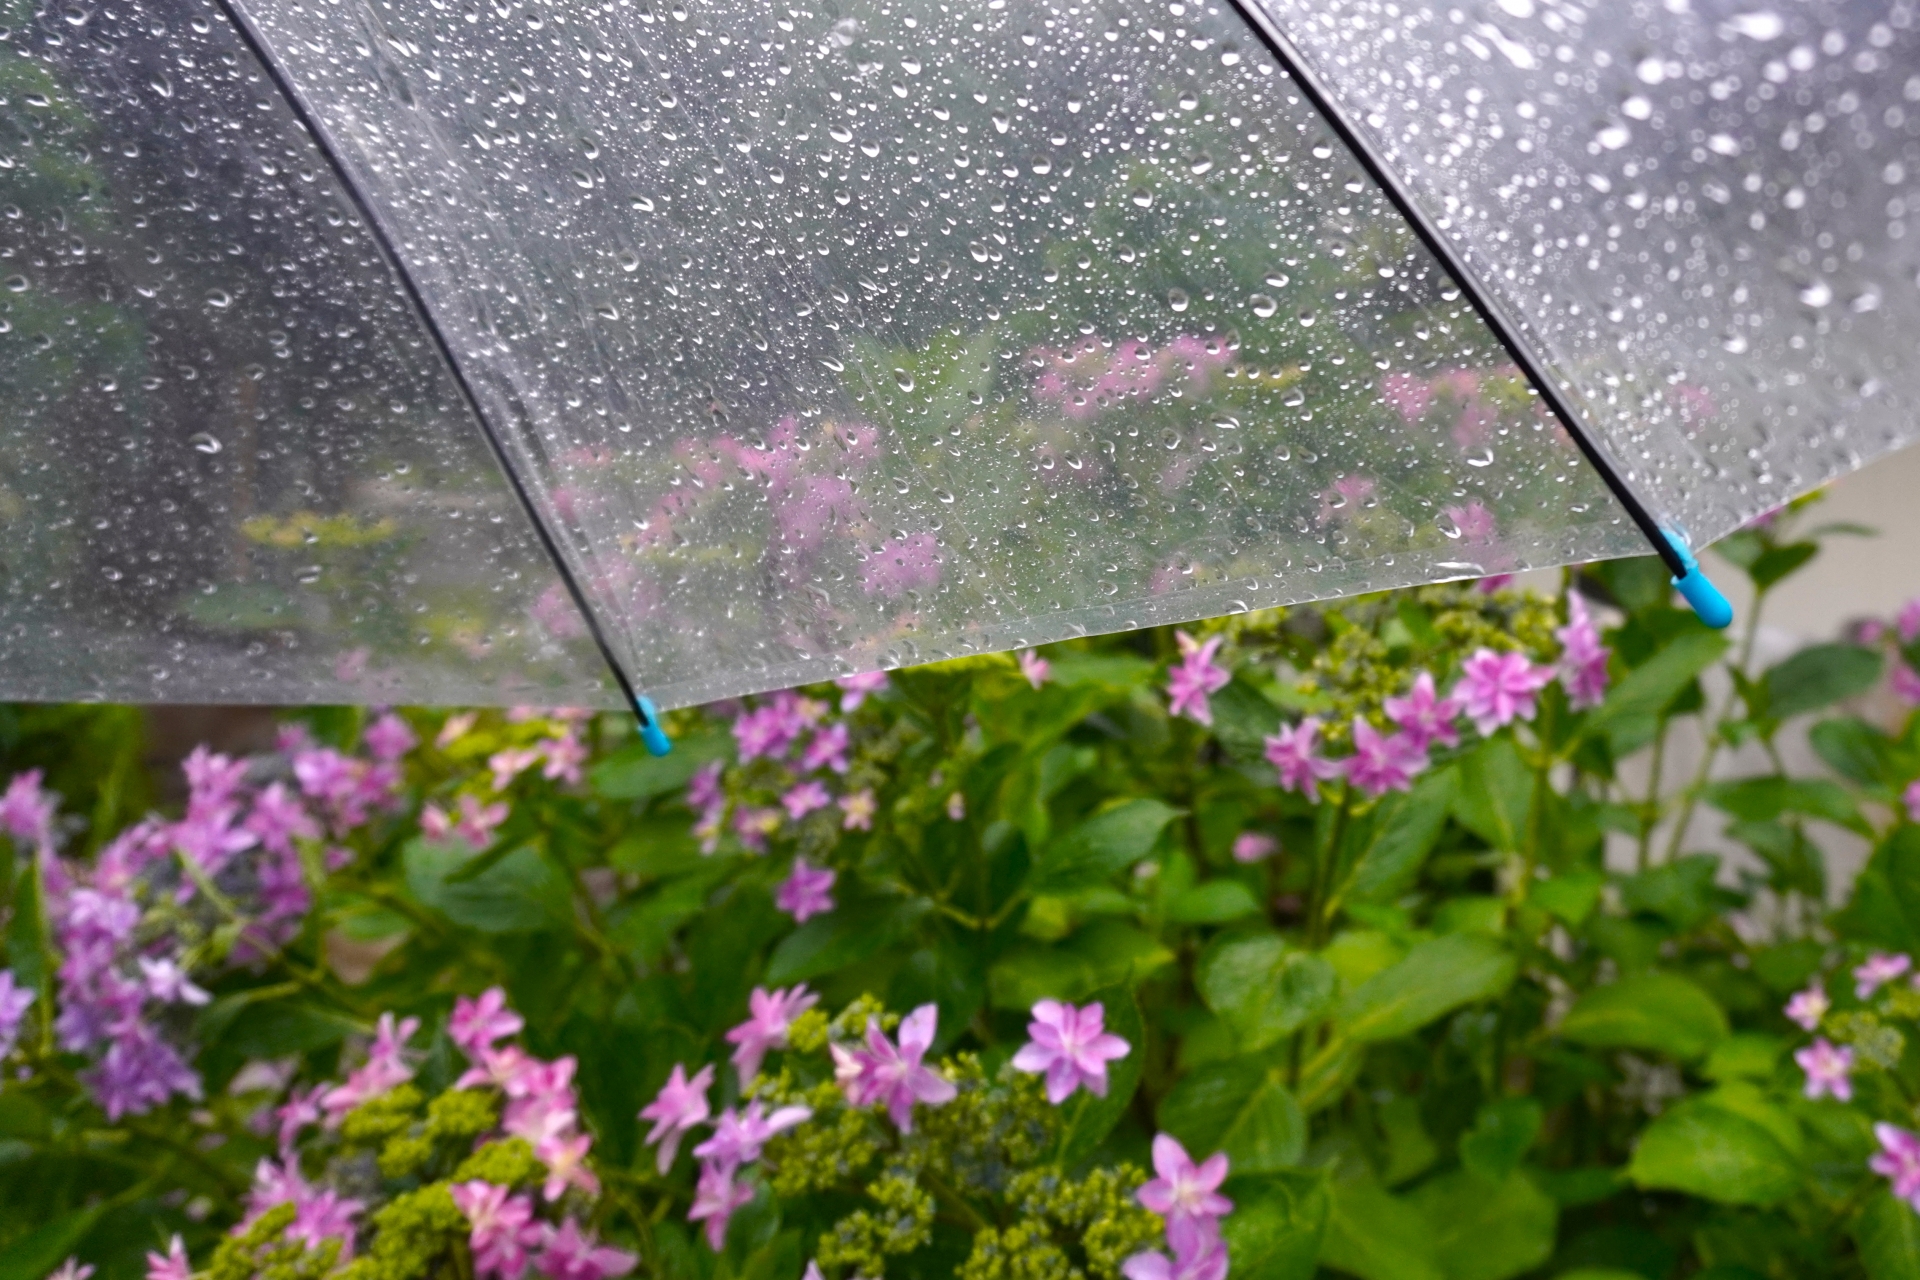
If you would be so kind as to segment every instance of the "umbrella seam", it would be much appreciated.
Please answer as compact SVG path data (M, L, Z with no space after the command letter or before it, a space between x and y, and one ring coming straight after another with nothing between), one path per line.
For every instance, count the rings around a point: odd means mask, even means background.
M398 249L397 242L370 201L359 188L321 122L279 62L264 36L234 0L215 0L312 141L357 210L428 335L439 352L530 523L587 626L590 635L623 694L627 706L646 726L649 719L636 689L615 654L581 584L537 509L448 339Z
M1519 330L1494 299L1469 262L1393 172L1297 48L1256 0L1229 0L1232 6L1280 65L1455 282L1470 305L1540 393L1547 406L1562 423L1580 451L1678 580L1691 572L1667 532L1607 455L1597 435L1563 392L1547 366L1519 336Z

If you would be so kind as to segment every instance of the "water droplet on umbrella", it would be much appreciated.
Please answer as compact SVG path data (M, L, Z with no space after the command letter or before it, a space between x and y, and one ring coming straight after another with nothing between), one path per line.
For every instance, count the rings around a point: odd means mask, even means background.
M1799 300L1808 307L1821 308L1830 304L1833 299L1833 290L1824 280L1816 280L1798 291Z
M1617 150L1625 146L1631 139L1631 132L1625 125L1616 122L1608 125L1600 130L1595 137L1596 143L1602 148L1608 150Z
M1189 165L1190 171L1196 175L1203 175L1213 169L1213 160L1204 153L1195 156Z
M4 285L7 291L18 293L27 291L30 287L30 281L23 275L16 274L6 278Z
M196 451L209 455L218 454L222 449L222 442L209 433L201 432L190 436L188 442Z
M296 575L297 582L303 585L311 585L318 582L322 576L323 572L322 566L316 565L310 565L302 568Z
M1174 287L1168 291L1167 298L1169 307L1176 313L1184 312L1188 308L1190 300L1188 294L1183 290Z
M894 368L894 373L896 382L902 392L912 392L915 386L915 380L910 372L902 368Z
M1273 316L1277 312L1278 304L1270 295L1255 293L1249 299L1249 307L1257 317L1266 318Z
M1310 309L1300 311L1298 318L1298 323L1303 327L1309 327L1313 326L1317 318L1315 312Z
M632 272L637 270L641 261L640 256L635 251L627 250L618 254L618 262L623 271Z
M1770 11L1763 10L1734 16L1725 23L1723 29L1728 32L1760 41L1773 40L1785 33L1785 22L1780 16Z
M232 296L224 290L214 289L207 292L206 299L209 305L217 309L224 309L232 303Z
M1134 189L1131 195L1132 202L1142 209L1151 207L1154 202L1154 195L1144 187L1139 187Z
M1286 274L1277 271L1267 275L1264 280L1265 284L1272 288L1279 289L1285 288L1291 280Z

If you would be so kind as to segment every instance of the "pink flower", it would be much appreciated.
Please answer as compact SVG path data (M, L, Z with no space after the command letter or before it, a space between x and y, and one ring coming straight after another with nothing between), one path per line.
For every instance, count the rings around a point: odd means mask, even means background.
M754 1192L750 1186L734 1180L733 1170L715 1164L703 1166L698 1180L694 1202L688 1216L689 1221L704 1221L706 1238L712 1251L719 1252L724 1248L727 1227L732 1214L753 1200Z
M1104 1008L1098 1001L1081 1008L1052 1000L1041 1000L1034 1005L1028 1031L1031 1038L1012 1058L1012 1065L1019 1071L1045 1074L1047 1100L1058 1107L1082 1084L1095 1096L1105 1097L1108 1090L1107 1061L1125 1057L1131 1048L1126 1040L1104 1032Z
M1197 1166L1177 1139L1163 1133L1154 1137L1152 1155L1157 1177L1143 1185L1135 1195L1142 1206L1166 1219L1168 1239L1178 1253L1194 1251L1198 1241L1217 1231L1218 1218L1232 1210L1234 1203L1217 1192L1228 1173L1229 1163L1225 1153L1216 1153Z
M843 714L852 712L870 695L889 686L888 675L883 671L875 671L838 678L834 682L843 692L841 700L841 710Z
M713 1081L714 1067L706 1065L690 1080L685 1076L683 1065L675 1064L668 1081L654 1100L639 1112L639 1118L655 1122L645 1140L648 1145L658 1144L657 1169L664 1175L672 1164L682 1137L696 1125L705 1122L711 1115L707 1092Z
M541 774L548 779L578 785L582 779L582 768L588 757L587 747L571 732L560 736L543 740L535 749L545 759Z
M41 790L42 771L35 769L14 776L0 800L0 825L16 842L30 843L42 849L51 845L52 822L57 806L55 799Z
M1792 996L1784 1010L1785 1016L1809 1032L1815 1030L1831 1007L1831 1001L1818 982Z
M819 998L803 984L770 993L756 986L749 998L750 1018L728 1031L725 1038L736 1046L731 1059L737 1070L743 1092L758 1073L768 1050L785 1046L793 1019L818 1003Z
M150 1250L146 1256L147 1265L146 1280L190 1280L192 1269L180 1235L175 1233L171 1238L166 1256Z
M1383 705L1386 716L1399 727L1415 747L1423 748L1435 740L1449 747L1458 746L1459 738L1454 722L1460 713L1460 707L1453 698L1439 699L1432 675L1424 670L1417 674L1412 688L1405 697L1387 697Z
M832 797L823 784L814 780L808 780L797 784L782 795L781 802L791 820L798 821L810 813L829 806L832 802Z
M925 591L937 586L942 574L942 557L937 539L930 533L918 533L905 538L889 539L874 550L862 568L862 585L867 594L880 594L892 600L911 591Z
M540 761L542 752L533 748L507 748L492 755L487 762L492 772L491 785L495 792L505 791L519 774Z
M1553 668L1536 666L1520 653L1500 653L1483 647L1465 661L1461 680L1451 694L1484 737L1517 718L1531 720L1535 714L1537 693L1554 678Z
M949 794L945 807L946 814L949 820L956 822L965 821L967 810L964 792L956 791Z
M323 1115L319 1103L327 1088L323 1082L303 1091L298 1089L291 1091L285 1104L275 1109L274 1116L278 1122L277 1139L283 1160L292 1158L290 1153L301 1130L320 1121Z
M731 1173L743 1165L758 1159L766 1142L776 1135L802 1123L813 1116L810 1108L798 1105L780 1107L768 1116L760 1099L753 1099L742 1114L729 1107L721 1114L712 1137L693 1149L695 1156Z
M793 916L797 923L803 923L812 916L826 913L834 909L835 904L830 892L838 874L829 868L812 868L804 858L796 858L792 871L776 892L776 906Z
M535 1222L532 1203L527 1195L511 1195L509 1188L477 1179L449 1186L449 1194L470 1225L469 1242L476 1276L516 1280L525 1272L528 1260L528 1247L537 1243L543 1235L540 1224Z
M873 819L877 811L877 803L871 787L855 793L841 797L838 804L845 814L842 824L843 830L871 830Z
M349 1075L346 1083L331 1090L322 1098L321 1104L332 1122L337 1122L344 1114L368 1100L382 1095L413 1077L413 1072L406 1062L405 1042L419 1030L420 1019L410 1018L396 1021L394 1013L386 1012L378 1019L375 1039L364 1064Z
M633 1269L637 1262L636 1256L623 1250L601 1245L590 1235L584 1235L574 1219L566 1218L557 1230L543 1232L544 1246L537 1263L540 1270L552 1280L603 1280L624 1275Z
M568 1136L549 1136L534 1146L534 1156L548 1167L548 1175L542 1187L543 1198L550 1202L559 1199L569 1187L576 1187L590 1195L598 1195L600 1188L598 1180L584 1162L592 1144L592 1138L583 1132Z
M537 1147L551 1139L569 1136L577 1121L577 1101L570 1086L576 1066L576 1058L565 1056L549 1063L529 1058L504 1081L503 1088L510 1101L501 1122L502 1131L522 1138Z
M1224 1280L1228 1273L1229 1259L1224 1241L1215 1236L1201 1235L1189 1243L1193 1246L1184 1252L1178 1251L1172 1259L1157 1251L1147 1251L1128 1258L1122 1265L1121 1271L1126 1280Z
M1473 586L1479 594L1491 596L1509 587L1515 581L1516 575L1509 573L1502 573L1489 575L1478 579Z
M1434 389L1426 380L1409 373L1401 372L1387 375L1382 382L1380 394L1382 400L1395 410L1406 424L1412 425L1422 418L1434 397Z
M1236 862L1247 864L1256 863L1272 856L1278 849L1278 842L1271 836L1261 833L1249 831L1236 836L1232 846L1232 856Z
M443 841L452 834L453 820L446 812L437 805L430 802L423 806L419 820L422 833L429 841Z
M1804 1088L1805 1096L1811 1100L1829 1094L1841 1102L1851 1101L1852 1093L1850 1077L1855 1055L1851 1047L1835 1046L1823 1038L1816 1038L1812 1044L1795 1052L1794 1059L1806 1075Z
M782 820L781 809L765 807L741 807L735 811L733 819L734 830L742 846L757 853L766 851L766 837L779 830Z
M1873 1128L1882 1150L1869 1160L1869 1170L1891 1180L1894 1195L1906 1200L1920 1213L1920 1136L1890 1124L1878 1123Z
M1864 1000L1868 998L1883 984L1901 976L1912 967L1912 959L1906 954L1890 954L1877 952L1870 955L1867 960L1853 970L1857 998Z
M323 832L301 802L280 782L274 782L262 790L254 799L251 811L242 825L266 848L281 853L292 852L294 838L318 839Z
M465 712L447 717L435 739L435 747L445 750L461 739L472 729L478 717L476 712Z
M86 1280L94 1273L95 1269L91 1264L80 1264L76 1257L69 1256L61 1265L47 1275L46 1280Z
M1377 797L1389 790L1410 791L1412 778L1428 766L1428 758L1424 749L1415 745L1406 733L1384 736L1362 717L1356 715L1352 729L1354 754L1342 762L1348 781L1367 795Z
M495 1041L519 1033L524 1027L523 1019L507 1007L505 992L497 986L486 990L477 999L457 998L448 1026L449 1039L472 1061L479 1061L484 1054L492 1050Z
M1608 658L1611 651L1601 643L1598 630L1591 620L1583 598L1576 590L1567 592L1569 623L1554 633L1563 645L1558 674L1571 706L1576 709L1598 706L1603 700L1608 684Z
M725 798L721 783L723 765L718 760L703 766L695 772L689 781L685 795L689 807L698 810L705 810L725 803Z
M1496 517L1481 501L1475 500L1463 506L1456 505L1445 508L1445 514L1453 523L1464 543L1471 546L1487 546L1496 539L1498 532ZM1456 427L1456 439L1459 439L1461 428L1474 419L1470 409ZM1463 442L1461 447L1471 447L1469 443Z
M800 766L803 771L812 771L825 767L844 775L848 770L849 729L844 723L837 722L823 727L817 731L801 754Z
M1280 786L1286 790L1302 792L1309 800L1318 802L1318 782L1340 776L1344 770L1341 765L1320 755L1317 741L1322 722L1316 717L1307 716L1296 726L1281 726L1279 734L1265 738L1265 757L1278 771Z
M1903 801L1910 821L1920 823L1920 779L1908 785L1903 794Z
M1892 691L1898 697L1911 704L1920 704L1920 674L1904 663L1895 664L1891 680Z
M875 1018L868 1021L864 1049L846 1050L835 1044L836 1075L852 1106L885 1104L894 1123L903 1133L912 1131L912 1105L917 1101L932 1106L943 1105L957 1096L957 1086L921 1062L937 1030L937 1006L928 1003L916 1009L900 1022L898 1047L888 1040Z
M1896 621L1896 629L1901 645L1911 644L1920 636L1920 598L1908 601L1898 615Z
M154 959L142 956L138 960L146 990L152 998L163 1003L177 1003L197 1006L210 1003L210 994L190 981L185 971L171 958Z
M1209 695L1225 686L1231 678L1229 671L1214 665L1212 660L1224 640L1217 636L1201 644L1181 630L1175 634L1183 656L1180 663L1168 671L1169 713L1174 716L1185 715L1203 725L1212 726Z
M1018 661L1021 672L1033 689L1037 690L1049 681L1051 669L1049 661L1039 656L1036 650L1028 649L1018 653Z
M369 754L377 761L386 762L397 761L416 746L418 740L406 722L398 716L390 712L379 717L364 733L363 740Z
M459 837L476 850L484 849L492 843L495 830L506 820L511 810L505 802L483 804L477 796L469 793L459 796L459 818L451 823L450 833ZM423 829L427 823L423 813Z

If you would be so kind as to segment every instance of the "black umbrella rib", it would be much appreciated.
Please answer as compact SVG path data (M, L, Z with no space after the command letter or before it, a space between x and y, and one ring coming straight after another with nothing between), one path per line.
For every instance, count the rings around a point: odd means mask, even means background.
M1593 431L1546 364L1521 339L1521 326L1515 323L1484 284L1466 256L1420 204L1407 183L1387 164L1369 138L1355 125L1336 96L1256 0L1228 0L1233 7L1396 208L1430 252L1453 279L1469 303L1533 385L1568 432L1577 447L1676 578L1687 578L1690 568L1661 525L1607 455Z
M646 727L648 716L633 685L616 656L584 590L538 510L452 346L398 248L397 239L368 197L361 191L319 119L273 53L264 36L234 0L215 0L312 140L360 214L426 332L441 355L510 486L582 617L596 646L631 708Z

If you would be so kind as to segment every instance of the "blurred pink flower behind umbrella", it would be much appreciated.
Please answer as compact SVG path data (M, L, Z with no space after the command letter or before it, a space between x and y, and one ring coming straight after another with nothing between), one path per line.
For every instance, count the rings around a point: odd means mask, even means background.
M930 533L921 533L902 538L889 539L872 552L862 569L862 587L869 594L879 594L891 599L912 591L931 590L941 580L943 559L936 538Z

